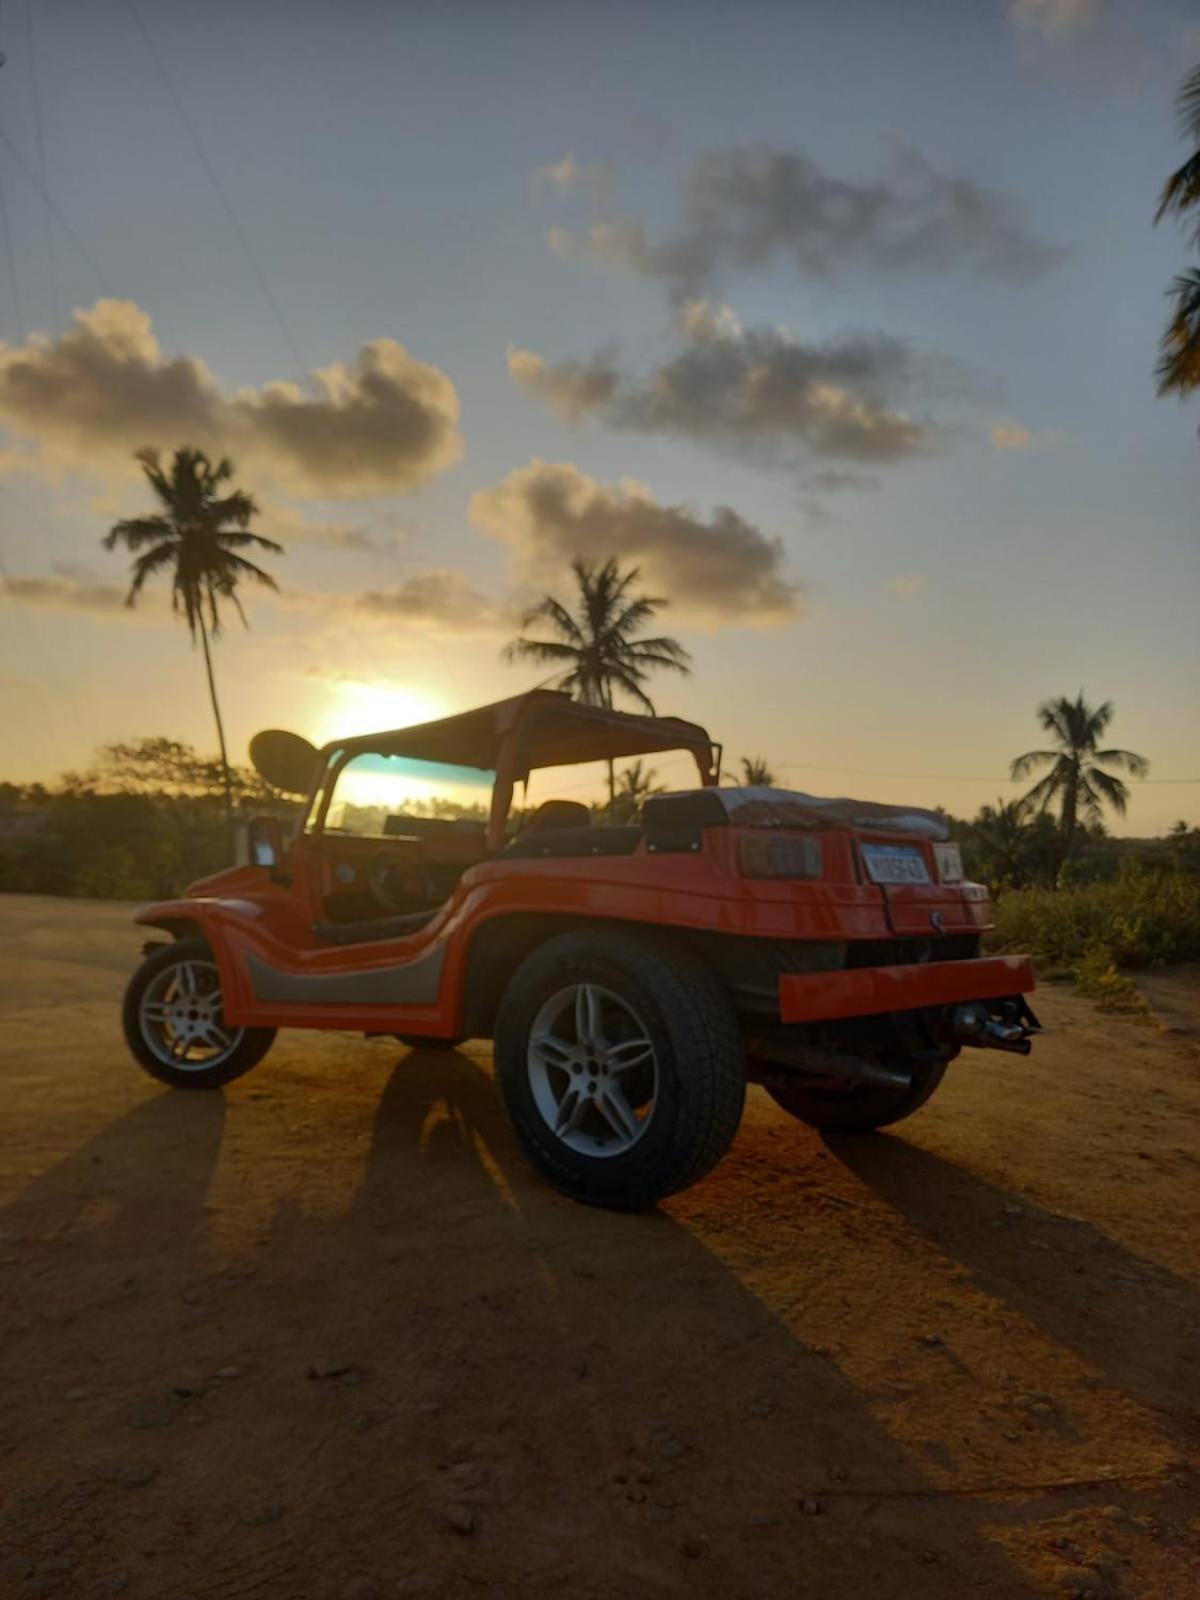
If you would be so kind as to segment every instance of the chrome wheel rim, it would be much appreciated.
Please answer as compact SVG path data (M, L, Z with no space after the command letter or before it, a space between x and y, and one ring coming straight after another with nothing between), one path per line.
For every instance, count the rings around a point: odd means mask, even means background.
M555 1137L572 1151L592 1157L612 1157L629 1151L644 1135L653 1116L658 1094L659 1071L655 1050L645 1026L629 1003L609 990L588 982L561 988L540 1007L532 1027L527 1052L528 1083L538 1112Z
M155 975L143 993L139 1006L139 1028L147 1046L160 1062L179 1071L206 1071L224 1063L234 1052L245 1030L226 1027L221 1007L221 990L218 970L212 962L194 959L169 965Z

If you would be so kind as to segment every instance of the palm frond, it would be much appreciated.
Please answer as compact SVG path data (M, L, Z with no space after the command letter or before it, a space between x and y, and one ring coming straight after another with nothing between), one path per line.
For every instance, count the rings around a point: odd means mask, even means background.
M1200 145L1200 65L1196 65L1185 77L1177 94L1177 108L1184 136L1194 140Z
M1013 759L1010 765L1010 776L1015 780L1023 780L1040 766L1058 762L1059 752L1052 750L1033 750Z
M148 578L156 572L172 563L176 557L176 549L173 543L164 541L139 557L134 564L132 580L126 599L126 605L132 607Z
M551 596L546 596L522 616L521 623L522 628L529 628L544 620L562 633L563 637L575 645L583 645L585 637L583 632L569 612L558 600Z
M511 662L526 660L542 663L577 661L578 653L575 648L562 642L527 638L522 636L514 640L504 648L503 654L505 659Z
M1086 774L1086 785L1096 798L1097 821L1101 810L1099 800L1103 799L1120 815L1125 815L1129 798L1129 789L1121 780L1097 767L1090 767Z
M1182 216L1200 205L1200 151L1197 151L1169 176L1162 189L1154 220L1157 225L1167 215Z
M1182 396L1200 388L1200 270L1190 269L1176 277L1167 293L1173 303L1166 328L1160 341L1160 357L1155 370L1158 392L1161 396L1174 391Z
M150 541L175 535L174 525L168 517L160 515L119 520L103 538L102 543L106 549L113 550L119 544L123 544L133 552Z
M1063 786L1063 774L1057 766L1029 790L1023 798L1028 808L1044 811Z
M275 578L255 564L244 558L229 552L222 563L219 578L214 574L214 580L220 593L224 596L232 597L237 574L261 585L277 591L278 587Z
M224 527L216 527L209 534L210 541L219 549L239 549L254 547L278 554L285 554L283 546L270 539L248 531Z
M618 668L611 675L612 682L624 690L627 694L641 705L650 716L656 716L656 711L653 703L642 687L640 679L626 669Z
M1099 763L1125 769L1133 778L1144 779L1149 775L1150 763L1148 759L1136 753L1123 749L1113 748L1094 752L1094 760Z

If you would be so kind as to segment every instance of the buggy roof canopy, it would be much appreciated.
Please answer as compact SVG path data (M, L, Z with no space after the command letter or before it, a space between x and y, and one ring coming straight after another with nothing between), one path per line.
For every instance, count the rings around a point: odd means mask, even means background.
M364 750L493 771L507 765L518 782L536 769L686 749L693 752L706 781L716 782L716 751L706 729L681 719L634 714L579 703L561 691L540 689L447 718L399 730L338 741L328 747L350 754Z

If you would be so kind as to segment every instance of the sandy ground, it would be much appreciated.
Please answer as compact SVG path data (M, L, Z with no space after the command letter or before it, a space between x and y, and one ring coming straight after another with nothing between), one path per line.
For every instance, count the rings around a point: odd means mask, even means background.
M1051 1031L1028 1060L979 1054L954 1067L933 1103L890 1137L824 1142L753 1091L738 1142L714 1176L655 1215L629 1218L578 1208L538 1182L518 1157L493 1093L486 1046L444 1056L341 1035L285 1035L258 1070L219 1096L167 1092L138 1072L118 1038L117 999L140 946L126 907L2 897L0 1159L0 1596L369 1599L374 1596L758 1597L1194 1596L1200 1579L1197 1503L1200 1046L1050 989L1038 1002ZM1200 990L1187 974L1173 981L1184 1010Z

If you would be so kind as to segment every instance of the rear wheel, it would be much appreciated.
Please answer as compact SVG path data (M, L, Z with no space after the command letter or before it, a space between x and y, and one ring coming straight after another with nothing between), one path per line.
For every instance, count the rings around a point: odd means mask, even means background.
M126 992L123 1010L124 1030L131 1052L147 1072L164 1083L183 1088L216 1088L246 1073L261 1060L276 1036L273 1028L230 1028L222 1012L220 976L209 946L202 938L190 938L154 952L135 973Z
M506 990L495 1029L495 1062L500 1091L516 1136L533 1165L564 1193L582 1202L624 1210L643 1209L697 1181L722 1158L738 1127L744 1102L745 1072L739 1031L729 997L707 968L686 953L638 936L585 931L559 936L541 947L519 968Z
M914 1063L903 1061L894 1064L911 1074L911 1085L908 1089L863 1085L837 1091L819 1090L798 1085L766 1085L768 1094L786 1112L816 1129L851 1134L864 1134L903 1120L924 1105L940 1084L948 1064L944 1061Z

